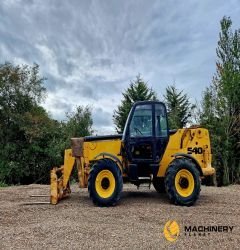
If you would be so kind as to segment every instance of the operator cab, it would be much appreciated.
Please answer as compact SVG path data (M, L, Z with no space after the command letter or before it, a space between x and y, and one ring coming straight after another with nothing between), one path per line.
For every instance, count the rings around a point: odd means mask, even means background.
M166 108L164 103L156 101L141 101L134 104L129 114L125 127L123 135L123 150L124 154L128 161L132 170L133 179L135 179L139 176L150 176L150 174L156 175L159 167L159 163L165 151L169 138L169 132L167 118L167 113Z

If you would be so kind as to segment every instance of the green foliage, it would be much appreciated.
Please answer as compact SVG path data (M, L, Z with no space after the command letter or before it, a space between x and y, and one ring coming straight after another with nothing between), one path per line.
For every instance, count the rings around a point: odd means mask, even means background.
M169 126L171 129L175 129L184 127L190 120L191 114L196 106L191 104L187 95L183 93L183 91L184 90L180 91L173 85L166 87L166 93L164 96L166 107L167 105L168 115Z
M66 114L68 122L67 123L65 127L66 131L65 132L66 134L72 137L80 137L91 134L93 133L92 126L93 123L91 115L91 111L89 107L88 106L86 107L78 106L75 112L71 112Z
M9 186L5 183L0 181L0 188L5 187Z
M113 119L114 123L116 126L116 130L119 134L123 132L126 121L131 108L134 102L139 101L152 100L156 100L156 94L147 84L141 77L142 76L138 75L135 80L130 82L130 85L127 90L123 93L122 92L123 98L121 103L118 107L114 112Z
M230 18L224 17L221 21L221 30L219 37L218 46L216 50L217 54L216 73L210 86L204 93L202 102L201 123L210 130L214 159L213 163L217 171L217 181L219 185L225 185L232 183L240 182L240 172L239 168L240 164L240 30L236 30L232 32L231 27L232 23Z
M91 112L89 108L77 107L77 111L67 115L67 122L59 122L51 119L45 110L39 104L43 99L45 94L44 79L39 76L39 68L37 65L29 66L15 66L9 63L0 65L0 182L8 184L26 184L36 182L45 183L49 181L49 170L54 166L62 164L64 149L70 146L69 139L74 136L84 136L92 133L91 127L92 125Z

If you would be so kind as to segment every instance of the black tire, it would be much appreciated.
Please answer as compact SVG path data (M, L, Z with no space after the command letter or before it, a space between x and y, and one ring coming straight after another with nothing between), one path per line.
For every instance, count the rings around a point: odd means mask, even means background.
M101 159L96 162L93 166L90 172L88 180L88 189L90 197L95 205L100 206L114 206L119 200L123 185L123 181L121 171L117 165L116 163L109 159ZM95 182L96 184L96 179L99 173L104 170L107 170L111 172L114 178L115 182L115 186L113 191L111 195L107 198L103 197L97 192ZM102 179L101 186L103 181ZM103 178L107 179L106 177Z
M196 201L198 199L201 188L200 174L196 166L191 160L184 158L178 158L173 161L168 167L165 179L165 185L166 191L170 200L170 202L176 204L176 205L189 206L193 205ZM193 190L188 196L184 196L179 192L177 190L175 183L175 179L177 175L182 170L187 170L193 178L194 181L192 187L189 189L193 188ZM181 187L180 180L179 182L179 186L184 189L185 188L189 188L189 183L187 179L183 177L183 180L185 187Z
M165 185L164 181L164 177L154 177L152 182L155 189L158 193L166 193Z

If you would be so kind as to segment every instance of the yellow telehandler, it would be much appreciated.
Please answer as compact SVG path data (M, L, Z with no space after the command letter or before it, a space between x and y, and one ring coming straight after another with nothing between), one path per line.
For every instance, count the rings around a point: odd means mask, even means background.
M54 167L51 171L51 196L50 200L51 204L57 204L59 200L69 195L71 191L69 182L73 167L77 167L80 188L88 188L89 194L94 204L101 206L110 206L115 205L119 201L123 185L126 181L138 186L144 183L152 184L157 192L166 192L171 202L177 205L192 206L198 198L200 191L201 179L214 174L215 170L211 165L212 157L208 130L197 126L175 130L169 130L166 109L164 103L157 101L142 101L134 104L128 116L124 131L122 135L99 136L88 136L81 138L71 138L72 148L65 150L64 165L58 168Z

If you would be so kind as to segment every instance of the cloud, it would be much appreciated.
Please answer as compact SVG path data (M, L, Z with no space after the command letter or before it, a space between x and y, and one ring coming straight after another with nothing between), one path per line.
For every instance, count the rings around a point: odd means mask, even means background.
M95 108L93 111L93 124L94 124L93 128L95 133L98 134L104 133L105 134L111 134L115 132L112 126L112 114L111 112L107 112L105 111L101 108Z
M237 0L223 1L225 0L203 1L190 0L185 2L172 0L166 1L125 0L121 1L63 1L17 0L13 1L3 0L0 7L0 62L11 61L18 63L26 63L31 64L35 62L40 65L41 73L47 78L46 85L49 94L43 106L57 119L63 119L66 111L71 111L78 105L91 105L93 112L94 126L99 133L107 133L114 130L112 119L113 111L121 101L121 92L128 87L129 82L140 72L161 98L167 85L175 82L177 87L186 91L192 99L200 99L202 91L210 82L215 70L215 62L216 58L215 49L217 44L220 20L224 15L231 16L234 25L240 28L239 17L240 6Z

